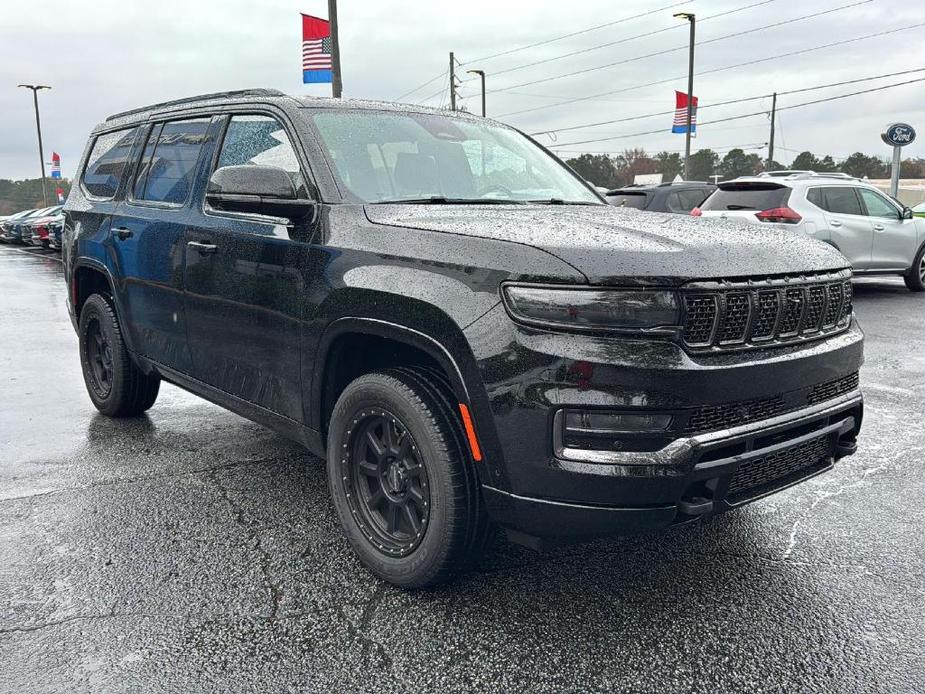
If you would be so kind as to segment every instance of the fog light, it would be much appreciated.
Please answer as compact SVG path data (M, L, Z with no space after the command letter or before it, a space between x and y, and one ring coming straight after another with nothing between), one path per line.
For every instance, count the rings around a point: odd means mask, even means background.
M637 414L573 410L564 410L564 425L566 434L583 435L601 435L627 433L654 432L663 431L670 426L672 418L670 414L648 413L641 413Z

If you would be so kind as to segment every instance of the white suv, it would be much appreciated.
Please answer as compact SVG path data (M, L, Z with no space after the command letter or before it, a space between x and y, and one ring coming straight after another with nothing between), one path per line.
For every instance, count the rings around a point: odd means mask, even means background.
M835 246L849 259L856 274L901 274L911 291L925 291L925 219L914 217L912 211L863 181L840 174L818 174L810 172L777 177L765 176L745 177L718 184L718 189L690 213L695 216L732 218L757 224L780 225Z

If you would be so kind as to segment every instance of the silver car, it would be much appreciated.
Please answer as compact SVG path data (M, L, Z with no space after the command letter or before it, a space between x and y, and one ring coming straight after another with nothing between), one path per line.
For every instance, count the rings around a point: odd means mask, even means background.
M862 180L839 174L830 175L804 172L780 177L772 176L745 177L718 184L718 189L690 214L697 216L731 218L756 224L774 224L828 243L839 249L852 264L855 275L900 274L911 291L925 291L925 219L915 217L911 210Z

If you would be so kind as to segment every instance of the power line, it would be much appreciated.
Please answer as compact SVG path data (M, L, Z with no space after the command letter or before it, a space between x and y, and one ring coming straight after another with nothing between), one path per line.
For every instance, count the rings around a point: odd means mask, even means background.
M923 71L925 67L913 69L832 83L803 88L777 92L778 96L789 95L846 85L910 74ZM535 132L531 133L532 136L564 132L613 124L673 114L675 110L668 110L659 112L602 121ZM735 99L698 106L698 111L703 109L753 101L772 97L771 93Z
M674 52L689 49L689 44L662 50L609 63L558 75L554 75L491 90L486 93L496 93L531 85L572 77L592 72ZM874 0L856 0L856 1L842 6L812 13L798 17L769 24L729 34L698 42L697 47L731 38L737 38L749 34L809 19L815 18L868 3Z
M875 92L925 81L925 76L903 82L850 93L777 108L778 112L842 99L863 94ZM664 128L656 130L573 142L563 143L562 146L574 146L598 142L657 134L666 132ZM737 115L699 123L698 127L758 116L766 116L767 110Z
M925 22L917 24L904 26L889 30L869 34L853 38L816 46L786 53L780 53L762 58L694 73L697 77L728 70L800 55L838 46L850 44L855 42L889 35L908 30L925 26ZM563 105L571 105L578 102L592 100L653 86L671 83L683 79L687 79L687 75L673 77L596 94L579 97L559 102L501 114L496 118L501 118Z
M475 62L482 62L503 56L555 42L590 32L595 30L612 26L632 20L641 18L665 11L669 9L684 5L690 4L693 0L684 0L680 2L677 2L638 14L625 17L605 23L593 26L580 30L541 41L466 61L462 64L469 64Z
M403 94L395 99L395 101L400 101L406 97L418 91L431 84L439 79L445 78L447 72L445 69L443 72L411 90L408 91Z
M671 26L632 36L586 48L502 70L493 71L493 76L497 77L499 75L560 60L566 58L587 53L625 43L641 38L645 38L669 31L686 28L680 24L676 23ZM762 0L748 5L698 19L698 24L709 20L750 9L759 6L769 4L778 0Z

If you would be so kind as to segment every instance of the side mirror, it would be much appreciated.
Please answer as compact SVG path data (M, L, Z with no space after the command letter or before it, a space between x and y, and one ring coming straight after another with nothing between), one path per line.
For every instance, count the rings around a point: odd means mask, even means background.
M902 212L902 220L910 220L914 218L914 214L912 209L908 206L904 206Z
M280 167L256 165L236 165L218 168L211 176L206 193L206 200L214 209L287 218L296 224L314 215L316 205L314 201L298 197L293 181L289 174Z

